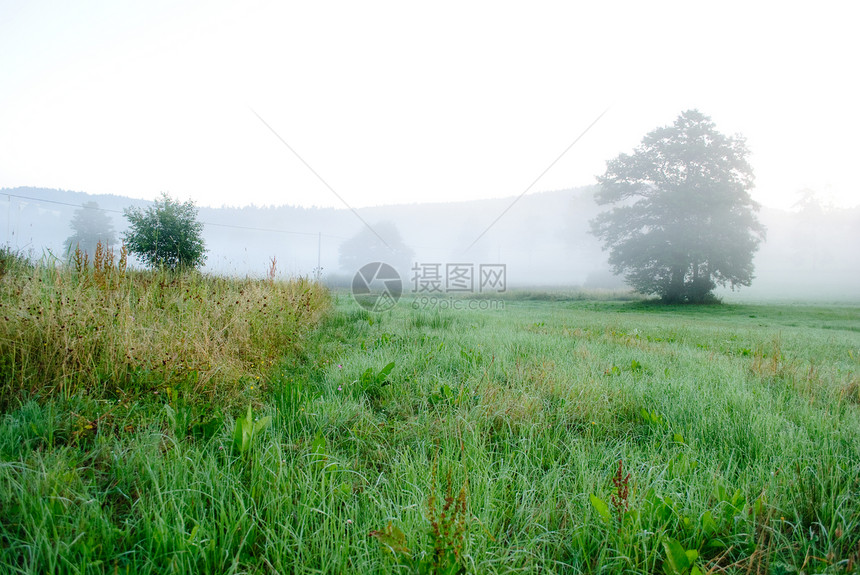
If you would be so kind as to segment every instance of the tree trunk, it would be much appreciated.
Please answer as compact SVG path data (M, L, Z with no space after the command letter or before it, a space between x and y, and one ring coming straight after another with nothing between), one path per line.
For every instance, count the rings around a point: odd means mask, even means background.
M678 266L672 270L671 279L667 291L663 294L662 299L668 303L681 303L684 299L684 281L685 271L682 267Z

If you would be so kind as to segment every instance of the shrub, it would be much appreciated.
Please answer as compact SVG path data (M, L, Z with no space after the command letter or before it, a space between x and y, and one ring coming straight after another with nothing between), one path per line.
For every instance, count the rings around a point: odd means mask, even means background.
M173 271L180 269L196 268L205 264L206 254L205 244L202 235L203 224L197 220L197 211L192 201L181 203L172 199L166 194L162 194L161 198L145 211L135 207L129 208L123 212L130 223L130 228L124 235L124 241L130 253L134 254L148 267Z

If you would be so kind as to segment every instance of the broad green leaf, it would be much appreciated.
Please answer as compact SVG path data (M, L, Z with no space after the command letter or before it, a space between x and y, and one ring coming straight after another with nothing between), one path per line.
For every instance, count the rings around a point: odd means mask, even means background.
M714 538L709 540L706 544L705 547L712 549L727 549L727 544L723 540L718 538Z
M255 434L260 432L264 430L268 427L271 422L271 416L267 416L262 418L256 422L254 428Z
M383 383L387 378L387 377L395 367L395 362L390 362L381 370L377 376L377 383Z
M666 496L661 497L662 500L665 506L671 510L675 510L675 505L673 500L671 496L666 495Z
M717 531L717 525L713 518L711 511L706 511L701 518L701 523L702 531L707 535L712 534Z
M663 546L666 554L666 558L672 574L676 575L680 575L686 571L693 563L681 544L676 540L667 538L663 540Z
M361 376L360 380L363 385L366 386L374 382L373 368L367 368Z
M605 522L609 522L611 519L611 514L607 505L605 502L593 494L590 494L589 498L591 503L594 508Z
M454 551L450 551L446 554L446 558L448 562L445 567L440 567L437 571L438 575L458 575L461 571L461 565L457 562L456 555L452 552Z
M326 441L325 437L318 432L315 436L314 440L311 445L311 452L317 454L324 454L326 449Z
M731 504L740 512L745 505L745 498L742 493L740 489L737 489L734 493L731 500Z

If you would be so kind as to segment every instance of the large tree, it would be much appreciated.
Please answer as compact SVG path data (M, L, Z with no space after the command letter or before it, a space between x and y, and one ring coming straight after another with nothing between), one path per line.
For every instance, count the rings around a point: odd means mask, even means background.
M592 231L610 252L609 261L615 273L624 275L628 284L641 293L658 295L666 302L703 302L711 300L716 286L749 286L753 277L753 256L766 232L755 215L759 207L749 195L754 179L744 138L740 136L728 137L718 132L710 118L693 109L682 113L672 125L656 129L645 136L632 155L622 154L608 162L605 174L597 178L601 188L595 197L599 204L613 206L592 220Z
M97 245L100 241L105 249L116 244L116 235L110 218L104 211L100 209L98 203L93 201L86 201L79 209L74 212L70 223L73 233L66 241L65 245L67 253L72 253L78 248L92 257L95 253Z
M166 194L162 194L161 198L145 210L135 207L125 209L124 214L130 224L130 228L124 235L124 240L129 252L136 255L145 265L155 268L163 268L173 271L180 269L193 268L203 265L206 258L206 248L202 236L203 224L197 220L197 210L192 201L181 203L171 198Z

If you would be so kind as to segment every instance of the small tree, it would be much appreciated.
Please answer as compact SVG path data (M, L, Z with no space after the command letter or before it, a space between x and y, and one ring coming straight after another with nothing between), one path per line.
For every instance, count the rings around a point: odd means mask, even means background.
M160 199L144 211L136 206L123 211L130 224L130 228L124 235L124 240L129 252L136 255L145 265L155 268L165 268L172 271L180 269L200 267L206 261L205 244L202 236L203 224L197 220L197 210L192 201L181 203L163 193Z
M100 241L106 247L116 243L116 235L110 218L104 211L100 209L98 203L93 201L89 201L82 204L81 208L75 211L70 223L73 233L65 242L66 253L72 253L77 248L91 256L95 255L96 247Z
M739 136L727 137L717 132L711 119L694 109L681 114L673 125L657 129L646 135L632 155L622 154L608 162L606 173L597 179L601 187L596 197L598 203L616 206L592 220L592 231L610 252L609 262L616 274L624 274L627 282L639 292L659 295L665 302L703 302L713 298L712 290L718 285L749 286L753 277L752 257L764 236L764 229L755 216L759 206L750 198L753 176L744 139Z

